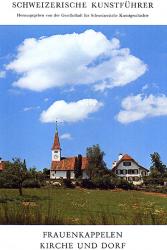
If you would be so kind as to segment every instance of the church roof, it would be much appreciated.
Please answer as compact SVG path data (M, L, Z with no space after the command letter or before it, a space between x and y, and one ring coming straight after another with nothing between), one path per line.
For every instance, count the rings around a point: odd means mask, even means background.
M62 149L60 147L60 143L59 138L58 131L56 131L54 139L54 144L53 142L52 150L60 149L58 150Z
M71 171L75 169L76 164L77 160L77 157L73 156L75 157L64 158L59 161L52 161L51 168L51 170L62 170L60 171L65 170L65 171L67 170L71 170ZM82 165L81 169L84 170L86 169L88 165L88 161L86 157L82 157Z

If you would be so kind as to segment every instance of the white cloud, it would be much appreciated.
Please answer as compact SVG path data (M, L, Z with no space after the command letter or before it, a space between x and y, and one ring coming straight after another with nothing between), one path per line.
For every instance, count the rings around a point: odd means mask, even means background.
M41 91L55 87L61 87L66 85L89 84L94 84L97 91L99 84L99 89L106 88L111 88L125 85L135 80L146 72L147 66L138 58L132 55L129 49L125 48L120 48L120 41L115 38L108 40L106 36L100 32L96 32L93 30L88 30L80 34L75 33L62 35L55 35L48 37L43 37L39 39L31 38L25 39L21 45L19 45L15 59L8 64L6 68L17 73L19 77L17 81L12 84L20 88L24 88L36 91ZM104 86L103 82L108 83Z
M156 83L148 83L150 84L145 84L142 88L143 93L145 90L152 89L153 90L154 89L159 90L159 85Z
M6 76L6 72L4 71L0 71L0 78L5 78Z
M60 138L60 139L71 140L72 138L71 134L69 133L65 133L61 135Z
M129 96L124 99L123 100L121 105L123 110L120 111L116 117L117 120L122 123L125 124L144 119L144 118L162 116L167 116L167 96L163 95L155 96L151 94L149 96L145 96L141 94L139 94L135 96Z
M144 91L148 89L150 87L148 86L150 85L146 84L142 87L142 91Z
M72 102L68 103L63 100L60 100L55 102L46 110L41 113L40 120L45 123L54 122L58 121L59 122L76 122L81 121L87 118L88 118L89 114L93 113L99 110L103 105L100 101L99 103L96 99L84 99L76 102Z
M40 106L29 106L31 107L26 107L22 110L25 112L35 110L40 109Z
M49 98L44 98L44 102L48 102L49 100Z

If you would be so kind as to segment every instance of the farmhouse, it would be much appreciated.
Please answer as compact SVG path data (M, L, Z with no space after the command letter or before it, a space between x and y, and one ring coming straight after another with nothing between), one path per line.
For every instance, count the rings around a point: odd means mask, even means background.
M55 132L54 142L52 148L52 158L50 174L50 178L53 179L61 179L59 178L68 179L74 179L75 177L75 169L77 165L78 162L80 161L81 170L83 179L87 179L88 177L86 173L86 169L88 166L88 161L86 157L82 157L81 155L77 156L69 157L62 157L61 154L61 149L58 132L57 127L56 129L56 134Z
M149 172L149 170L138 164L138 162L132 158L132 157L127 154L124 155L120 154L117 161L114 161L112 167L112 171L119 177L133 183L134 185L138 185L142 184L143 180L143 176L147 176Z

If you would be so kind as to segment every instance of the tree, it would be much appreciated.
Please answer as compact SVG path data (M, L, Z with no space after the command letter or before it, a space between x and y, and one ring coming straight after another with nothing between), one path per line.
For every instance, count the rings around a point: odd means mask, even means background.
M160 155L156 152L155 152L149 156L151 156L152 167L151 165L150 169L151 173L153 176L157 175L161 175L165 174L165 173L167 169L165 164L163 164L160 158Z
M50 169L46 168L44 168L42 172L44 177L44 179L49 179L50 175Z
M45 173L45 172L39 171L35 168L37 167L32 167L34 168L30 168L28 172L28 177L31 179L35 180L42 181L46 178ZM45 171L45 169L43 170Z
M14 158L12 162L7 162L7 163L3 172L3 176L6 180L8 182L4 183L6 184L6 186L17 188L19 189L19 194L21 195L23 194L22 191L23 182L27 179L28 175L28 173L25 160L23 161L22 161L18 158Z
M105 174L110 172L109 171L106 167L106 163L104 161L104 155L105 155L103 151L101 151L100 147L97 143L97 145L93 145L92 147L88 147L87 149L87 153L86 153L88 160L88 164L87 175L88 175L90 179L97 177L101 177Z
M82 176L82 169L81 171L82 165L82 155L79 154L76 160L76 164L74 170L75 177L76 179Z
M167 170L166 165L162 163L160 156L157 152L154 152L154 153L150 155L151 159L150 175L145 177L144 176L144 181L145 185L163 185L164 182L167 175Z

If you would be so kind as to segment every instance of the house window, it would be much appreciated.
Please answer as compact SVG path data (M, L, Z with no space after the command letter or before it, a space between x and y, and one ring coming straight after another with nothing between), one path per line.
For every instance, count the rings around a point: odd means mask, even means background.
M120 170L120 174L123 175L123 170Z
M146 171L142 171L142 176L146 176Z
M131 166L131 162L129 161L125 161L127 162L123 162L123 166Z
M128 174L138 174L138 170L133 169L129 169L128 172Z
M126 169L122 170L124 171L124 175L128 174L127 173L127 170Z

